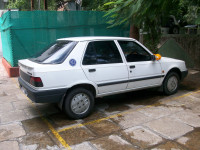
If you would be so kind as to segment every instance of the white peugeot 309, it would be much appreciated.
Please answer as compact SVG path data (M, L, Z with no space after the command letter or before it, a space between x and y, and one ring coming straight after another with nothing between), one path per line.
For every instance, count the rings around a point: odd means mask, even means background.
M164 93L168 95L176 93L178 89L180 81L186 76L188 72L184 61L162 57L161 59L160 55L155 55L137 41L131 38L115 37L76 37L74 38L69 38L59 39L54 43L44 50L35 58L19 60L20 71L19 84L24 93L33 101L37 103L58 103L68 116L75 119L86 117L91 113L94 106L94 98L117 94L146 88L161 87Z

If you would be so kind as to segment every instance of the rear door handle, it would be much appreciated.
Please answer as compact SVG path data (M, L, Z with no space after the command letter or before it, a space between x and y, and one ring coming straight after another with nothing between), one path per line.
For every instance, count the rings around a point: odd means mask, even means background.
M130 70L131 69L135 68L135 65L130 66Z
M87 71L91 72L95 72L97 70L95 69L90 69Z

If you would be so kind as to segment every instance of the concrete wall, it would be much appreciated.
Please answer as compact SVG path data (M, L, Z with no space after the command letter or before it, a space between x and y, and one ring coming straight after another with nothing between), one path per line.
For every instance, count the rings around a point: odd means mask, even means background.
M161 45L166 41L171 38L175 39L175 40L189 55L192 59L194 63L194 69L196 69L200 70L200 35L163 35L161 39L161 43L160 43Z

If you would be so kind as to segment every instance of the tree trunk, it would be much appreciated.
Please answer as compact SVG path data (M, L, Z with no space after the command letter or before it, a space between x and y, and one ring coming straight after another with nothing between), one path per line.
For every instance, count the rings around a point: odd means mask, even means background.
M44 10L47 10L48 9L48 5L47 0L44 0Z
M34 9L34 0L31 0L31 11L35 10Z
M131 25L130 28L130 37L135 39L139 41L139 30L135 25Z

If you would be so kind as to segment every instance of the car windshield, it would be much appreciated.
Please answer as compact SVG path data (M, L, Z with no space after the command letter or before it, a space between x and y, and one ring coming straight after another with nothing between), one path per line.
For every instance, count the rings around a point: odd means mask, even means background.
M74 48L76 46L77 42L73 41L57 41L55 42L40 52L41 53L36 54L35 58L31 58L28 60L30 60L37 63L48 64L59 64L63 62Z

